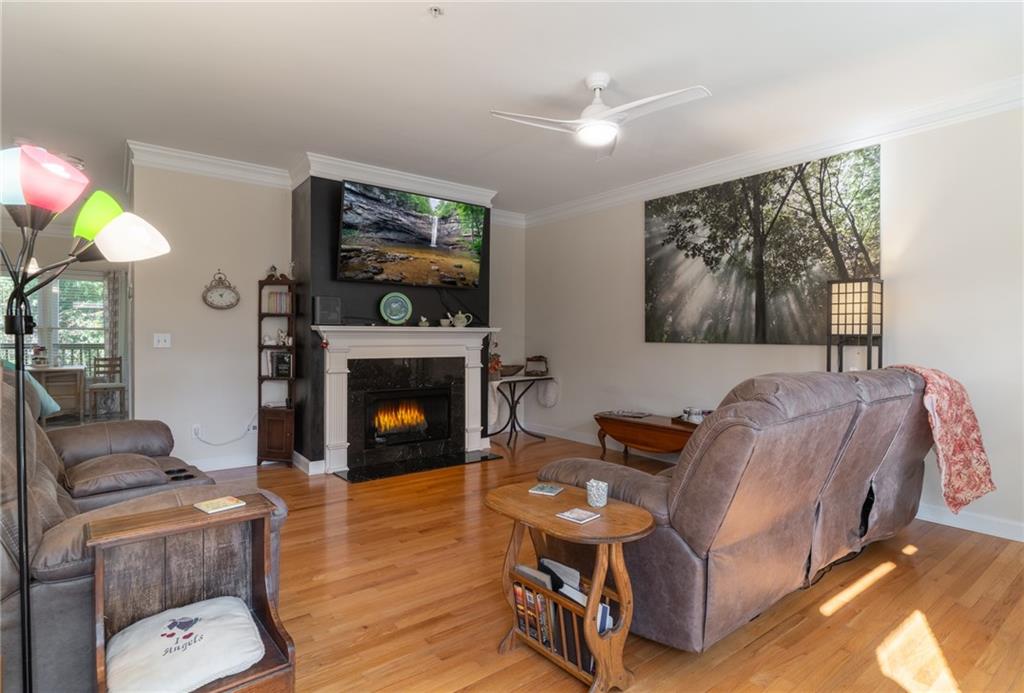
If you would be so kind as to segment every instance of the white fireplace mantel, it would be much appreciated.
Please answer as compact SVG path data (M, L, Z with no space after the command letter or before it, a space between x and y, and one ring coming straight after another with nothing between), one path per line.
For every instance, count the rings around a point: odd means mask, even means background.
M465 389L465 450L474 451L489 448L488 440L482 435L481 416L481 398L482 342L487 335L499 332L501 328L479 327L406 327L313 325L312 329L319 334L325 344L324 377L324 472L329 473L348 470L348 363L349 359L428 358L463 358L466 368Z

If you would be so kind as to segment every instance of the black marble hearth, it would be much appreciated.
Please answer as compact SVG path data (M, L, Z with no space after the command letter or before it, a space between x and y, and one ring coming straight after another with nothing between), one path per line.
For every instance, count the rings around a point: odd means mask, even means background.
M432 457L406 460L395 462L351 467L347 470L335 473L335 475L350 482L355 483L455 466L491 460L501 459L501 456L484 451L459 453Z
M459 358L402 358L398 359L355 359L348 362L348 471L338 475L351 480L360 475L357 470L373 467L379 470L372 473L372 478L379 478L382 470L394 470L407 467L413 472L437 459L453 458L464 464L465 442L465 361ZM375 437L373 419L378 403L392 396L396 402L414 400L419 393L433 412L429 430L431 435L418 436L402 435L384 443L382 437ZM438 401L446 399L447 420L437 421ZM437 430L443 430L444 437L436 436Z

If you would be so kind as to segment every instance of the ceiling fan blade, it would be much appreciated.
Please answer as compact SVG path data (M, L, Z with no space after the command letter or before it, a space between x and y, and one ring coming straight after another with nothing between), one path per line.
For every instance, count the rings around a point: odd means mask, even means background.
M577 120L561 120L528 115L491 110L491 114L495 117L526 125L567 133L574 133L576 129L583 121Z
M601 118L613 120L621 124L661 110L710 96L711 92L705 87L700 85L672 91L649 97L611 108L601 114Z

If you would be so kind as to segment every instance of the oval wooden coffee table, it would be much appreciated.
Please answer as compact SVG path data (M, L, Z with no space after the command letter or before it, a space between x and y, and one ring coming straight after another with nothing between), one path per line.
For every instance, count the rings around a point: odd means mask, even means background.
M486 496L485 503L489 508L513 519L514 523L503 567L502 584L513 613L513 625L498 649L505 653L517 640L524 642L578 678L591 685L590 691L625 690L633 681L633 673L624 667L622 655L633 613L631 585L623 557L622 544L647 536L654 528L653 517L646 509L610 498L604 508L589 508L585 490L560 483L564 490L556 496L531 495L528 490L538 482L525 482L492 489ZM519 628L514 584L524 581L515 571L525 531L528 527L547 536L574 543L596 545L596 557L586 608L560 594L534 584L529 588L555 604L561 614L568 611L582 619L585 641L597 665L592 675L578 660L574 662L554 648L543 644ZM598 632L597 619L602 597L619 603L618 619L614 626L603 633ZM577 507L600 513L601 517L582 525L557 517L557 513ZM616 589L605 586L609 565ZM561 636L565 642L564 625ZM555 623L565 623L560 617Z

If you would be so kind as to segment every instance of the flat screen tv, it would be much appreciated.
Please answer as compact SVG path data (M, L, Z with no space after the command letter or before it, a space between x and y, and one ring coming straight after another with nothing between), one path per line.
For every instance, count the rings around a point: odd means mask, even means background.
M337 276L339 280L450 288L470 288L479 286L481 261L488 217L486 207L347 181L343 185L341 224L337 261Z

